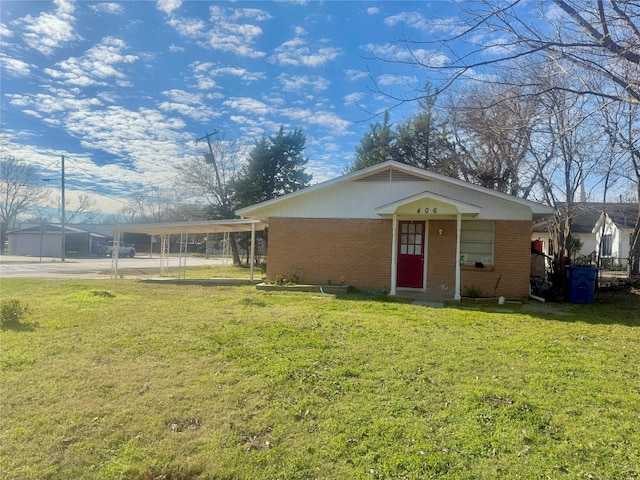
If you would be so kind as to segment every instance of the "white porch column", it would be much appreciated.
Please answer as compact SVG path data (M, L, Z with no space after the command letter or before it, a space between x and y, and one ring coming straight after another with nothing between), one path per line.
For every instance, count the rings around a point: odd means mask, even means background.
M392 231L392 247L391 276L391 280L390 295L396 295L397 277L397 238L398 222L396 213L394 214L392 224L393 224Z
M250 281L254 281L254 272L255 250L255 223L251 222L251 237L250 260Z
M462 213L458 212L456 222L456 240L455 277L455 283L454 300L461 300L460 287L461 280L460 277L461 273L460 268L460 262L461 248L460 244L461 230L461 214Z

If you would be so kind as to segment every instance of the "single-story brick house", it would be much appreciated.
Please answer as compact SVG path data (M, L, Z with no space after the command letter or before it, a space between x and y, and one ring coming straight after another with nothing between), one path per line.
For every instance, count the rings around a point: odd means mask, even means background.
M346 284L365 289L383 289L394 295L402 289L445 295L458 299L468 291L480 292L484 295L523 299L528 297L531 260L530 250L533 221L552 214L553 208L397 162L389 161L318 184L284 196L241 209L236 213L240 216L260 220L268 225L267 277L274 280L278 275L308 284Z

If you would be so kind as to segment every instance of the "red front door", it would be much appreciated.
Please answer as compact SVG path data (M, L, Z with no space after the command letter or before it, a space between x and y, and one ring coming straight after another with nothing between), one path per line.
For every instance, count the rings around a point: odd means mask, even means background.
M417 288L423 288L424 268L424 244L425 222L404 221L400 221L398 225L397 285L398 287Z

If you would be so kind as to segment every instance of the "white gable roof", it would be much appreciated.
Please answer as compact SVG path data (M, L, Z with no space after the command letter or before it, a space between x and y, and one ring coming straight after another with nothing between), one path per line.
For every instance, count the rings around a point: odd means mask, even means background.
M261 203L240 209L236 213L241 216L266 221L270 217L343 218L380 218L393 214L393 209L404 208L408 205L414 206L423 200L426 209L435 204L453 206L457 211L486 219L531 220L552 214L554 210L550 207L475 185L453 178L393 161L388 161Z

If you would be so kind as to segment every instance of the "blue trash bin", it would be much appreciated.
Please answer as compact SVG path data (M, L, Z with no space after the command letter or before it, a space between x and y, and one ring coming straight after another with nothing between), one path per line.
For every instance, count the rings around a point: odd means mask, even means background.
M590 266L585 266L575 265L567 267L566 271L567 279L568 300L570 303L585 304L589 304L594 301L595 289L597 279L598 269Z

